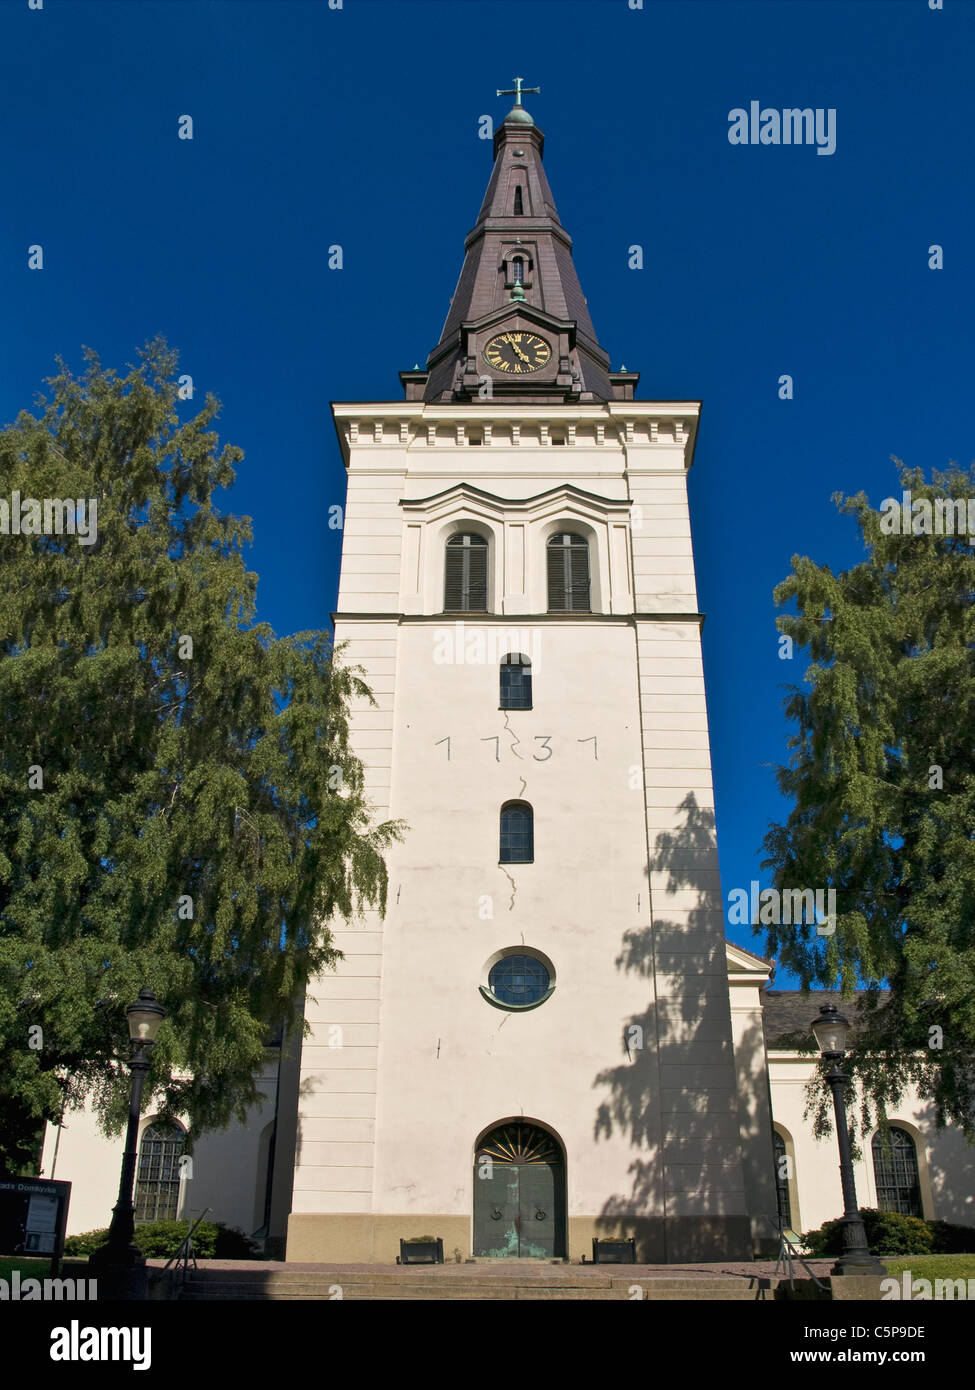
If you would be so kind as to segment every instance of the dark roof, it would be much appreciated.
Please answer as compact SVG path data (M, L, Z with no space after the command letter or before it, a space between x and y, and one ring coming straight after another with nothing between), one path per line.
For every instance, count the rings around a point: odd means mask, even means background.
M511 112L495 135L493 168L475 227L466 237L464 261L438 344L427 358L426 373L414 374L425 401L442 402L453 399L455 382L465 360L465 325L479 322L504 309L517 310L501 267L505 257L520 254L516 247L519 242L532 270L525 278L523 303L572 328L574 336L570 367L577 375L575 390L578 400L593 402L627 398L610 380L610 360L598 341L571 255L571 238L562 225L542 163L544 136L530 119L515 120ZM515 213L514 189L519 189L519 213ZM535 399L526 380L525 399ZM519 399L509 392L505 399Z
M807 1040L813 1049L815 1045L810 1026L822 1005L831 1004L848 1019L855 1030L858 1022L857 1007L860 1000L866 997L866 991L857 991L851 996L844 997L839 991L815 990L809 992L765 990L763 994L763 1022L766 1046L776 1048L795 1046L799 1040ZM886 1001L890 996L890 990L878 992L878 999Z

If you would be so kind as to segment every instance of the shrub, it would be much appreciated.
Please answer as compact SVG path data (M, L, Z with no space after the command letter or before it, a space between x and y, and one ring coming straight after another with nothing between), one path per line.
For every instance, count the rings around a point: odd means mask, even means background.
M928 1223L933 1235L933 1252L940 1254L962 1254L975 1253L975 1228L936 1220Z
M65 1239L64 1250L65 1256L89 1256L100 1246L106 1243L108 1236L108 1229L100 1229L77 1235L69 1236Z
M196 1258L254 1259L259 1247L240 1231L218 1222L202 1221L192 1236ZM134 1243L147 1258L167 1258L176 1254L190 1227L188 1221L156 1221L135 1226ZM108 1241L109 1232L106 1228L66 1238L64 1252L66 1256L89 1256Z
M879 1255L921 1255L933 1253L965 1253L975 1250L975 1229L937 1221L927 1221L893 1212L862 1208L860 1212L864 1222L868 1245L872 1253ZM803 1234L803 1242L815 1256L840 1256L843 1252L841 1219L825 1223L820 1229Z

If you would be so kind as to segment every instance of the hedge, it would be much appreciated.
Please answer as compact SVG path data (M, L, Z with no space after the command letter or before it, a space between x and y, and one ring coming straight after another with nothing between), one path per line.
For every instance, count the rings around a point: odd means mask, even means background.
M194 1252L197 1258L249 1259L259 1254L259 1247L240 1231L218 1222L202 1221L195 1231L193 1238ZM176 1253L190 1228L191 1222L163 1220L135 1225L134 1243L145 1256L151 1258L167 1258ZM68 1237L65 1242L64 1252L66 1256L90 1256L94 1250L107 1243L109 1236L108 1227Z
M941 1221L929 1221L893 1212L861 1207L868 1245L872 1253L879 1255L907 1255L975 1253L975 1228ZM816 1256L838 1256L843 1253L842 1236L843 1221L839 1219L824 1223L819 1229L803 1234L803 1244Z

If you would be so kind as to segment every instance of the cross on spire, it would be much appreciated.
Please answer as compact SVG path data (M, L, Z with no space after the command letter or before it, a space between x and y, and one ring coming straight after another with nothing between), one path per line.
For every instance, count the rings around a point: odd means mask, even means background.
M517 75L513 80L515 84L514 89L497 89L496 96L507 95L514 95L516 99L514 104L516 108L522 106L521 96L523 91L529 94L533 93L540 94L540 88L536 87L522 88L523 79Z

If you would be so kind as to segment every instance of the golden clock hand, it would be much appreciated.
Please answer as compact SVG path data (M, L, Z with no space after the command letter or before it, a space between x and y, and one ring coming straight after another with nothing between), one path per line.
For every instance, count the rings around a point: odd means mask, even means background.
M516 354L524 361L528 362L530 359L516 344L512 343L511 345Z

